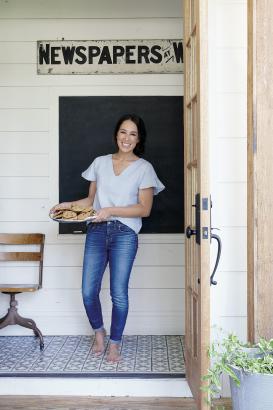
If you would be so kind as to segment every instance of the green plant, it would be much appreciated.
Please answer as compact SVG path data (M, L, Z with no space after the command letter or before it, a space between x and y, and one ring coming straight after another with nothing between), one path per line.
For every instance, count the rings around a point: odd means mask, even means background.
M240 381L234 372L231 366L237 367L245 372L254 373L273 374L273 339L268 341L262 338L261 338L257 344L253 345L242 343L235 334L230 334L219 342L214 342L209 349L208 354L211 360L211 366L207 373L203 378L204 385L200 388L208 394L208 401L210 405L213 397L220 393L221 389L221 375L226 374L232 378L238 387L240 385Z

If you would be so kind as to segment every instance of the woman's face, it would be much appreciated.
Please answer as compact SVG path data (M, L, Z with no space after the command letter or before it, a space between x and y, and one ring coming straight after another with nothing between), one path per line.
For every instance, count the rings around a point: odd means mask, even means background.
M138 130L136 125L133 121L129 120L125 120L121 125L117 134L117 143L119 150L123 152L124 153L128 153L133 152L134 149L139 141Z

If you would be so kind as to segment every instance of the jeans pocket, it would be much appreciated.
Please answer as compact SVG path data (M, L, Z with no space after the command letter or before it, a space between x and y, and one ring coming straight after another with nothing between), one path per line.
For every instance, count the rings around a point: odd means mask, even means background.
M119 222L119 230L122 232L135 233L135 231L131 228L125 224L121 222Z
M92 231L99 230L101 226L101 224L100 223L89 223L87 231L90 232L94 232Z

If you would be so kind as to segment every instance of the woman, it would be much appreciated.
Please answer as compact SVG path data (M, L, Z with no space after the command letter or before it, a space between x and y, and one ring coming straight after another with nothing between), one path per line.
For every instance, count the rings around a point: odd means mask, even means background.
M110 290L112 302L112 314L109 349L107 360L114 363L121 359L119 349L128 313L128 286L130 275L138 246L138 233L141 227L141 218L149 216L152 207L153 197L165 188L158 178L151 164L139 156L143 155L146 136L144 121L136 115L126 115L119 119L114 132L114 137L117 148L117 153L98 157L93 161L87 170L81 175L90 182L88 197L74 202L60 204L59 206L71 206L77 204L85 207L92 206L97 211L96 218L88 226L84 254L82 288L83 301L89 321L95 333L95 341L92 350L97 354L102 354L104 350L104 337L106 333L104 327L100 301L99 297L103 275L108 263L110 270Z

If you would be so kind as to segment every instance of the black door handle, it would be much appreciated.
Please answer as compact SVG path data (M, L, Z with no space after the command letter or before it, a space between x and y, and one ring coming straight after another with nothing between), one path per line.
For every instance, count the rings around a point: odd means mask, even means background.
M215 239L217 241L218 247L217 251L217 255L214 268L212 273L210 277L210 284L213 285L217 285L217 281L214 280L214 278L219 262L221 254L222 247L222 243L221 240L219 236L215 234L211 234L211 239ZM216 228L211 228L214 229Z
M189 239L192 235L196 235L196 230L190 228L192 227L188 226L186 229L186 237Z
M192 229L191 226L187 226L185 233L187 238L190 239L192 235L196 235L196 243L200 245L201 243L201 234L200 213L200 195L199 193L195 195L195 204L191 205L196 208L195 209L195 221L196 225L195 229ZM219 236L211 233L210 238L216 240L218 246L217 251L217 255L214 268L212 273L210 276L210 284L213 285L217 285L217 281L214 278L219 262L221 255L222 248L222 244L221 240ZM211 213L212 204L211 199L210 202L210 211ZM218 229L216 228L211 228L211 232L214 229ZM207 232L207 236L205 239L209 236ZM211 219L211 214L210 216L210 221ZM206 227L207 231L209 230ZM204 239L204 235L203 233L203 237Z

